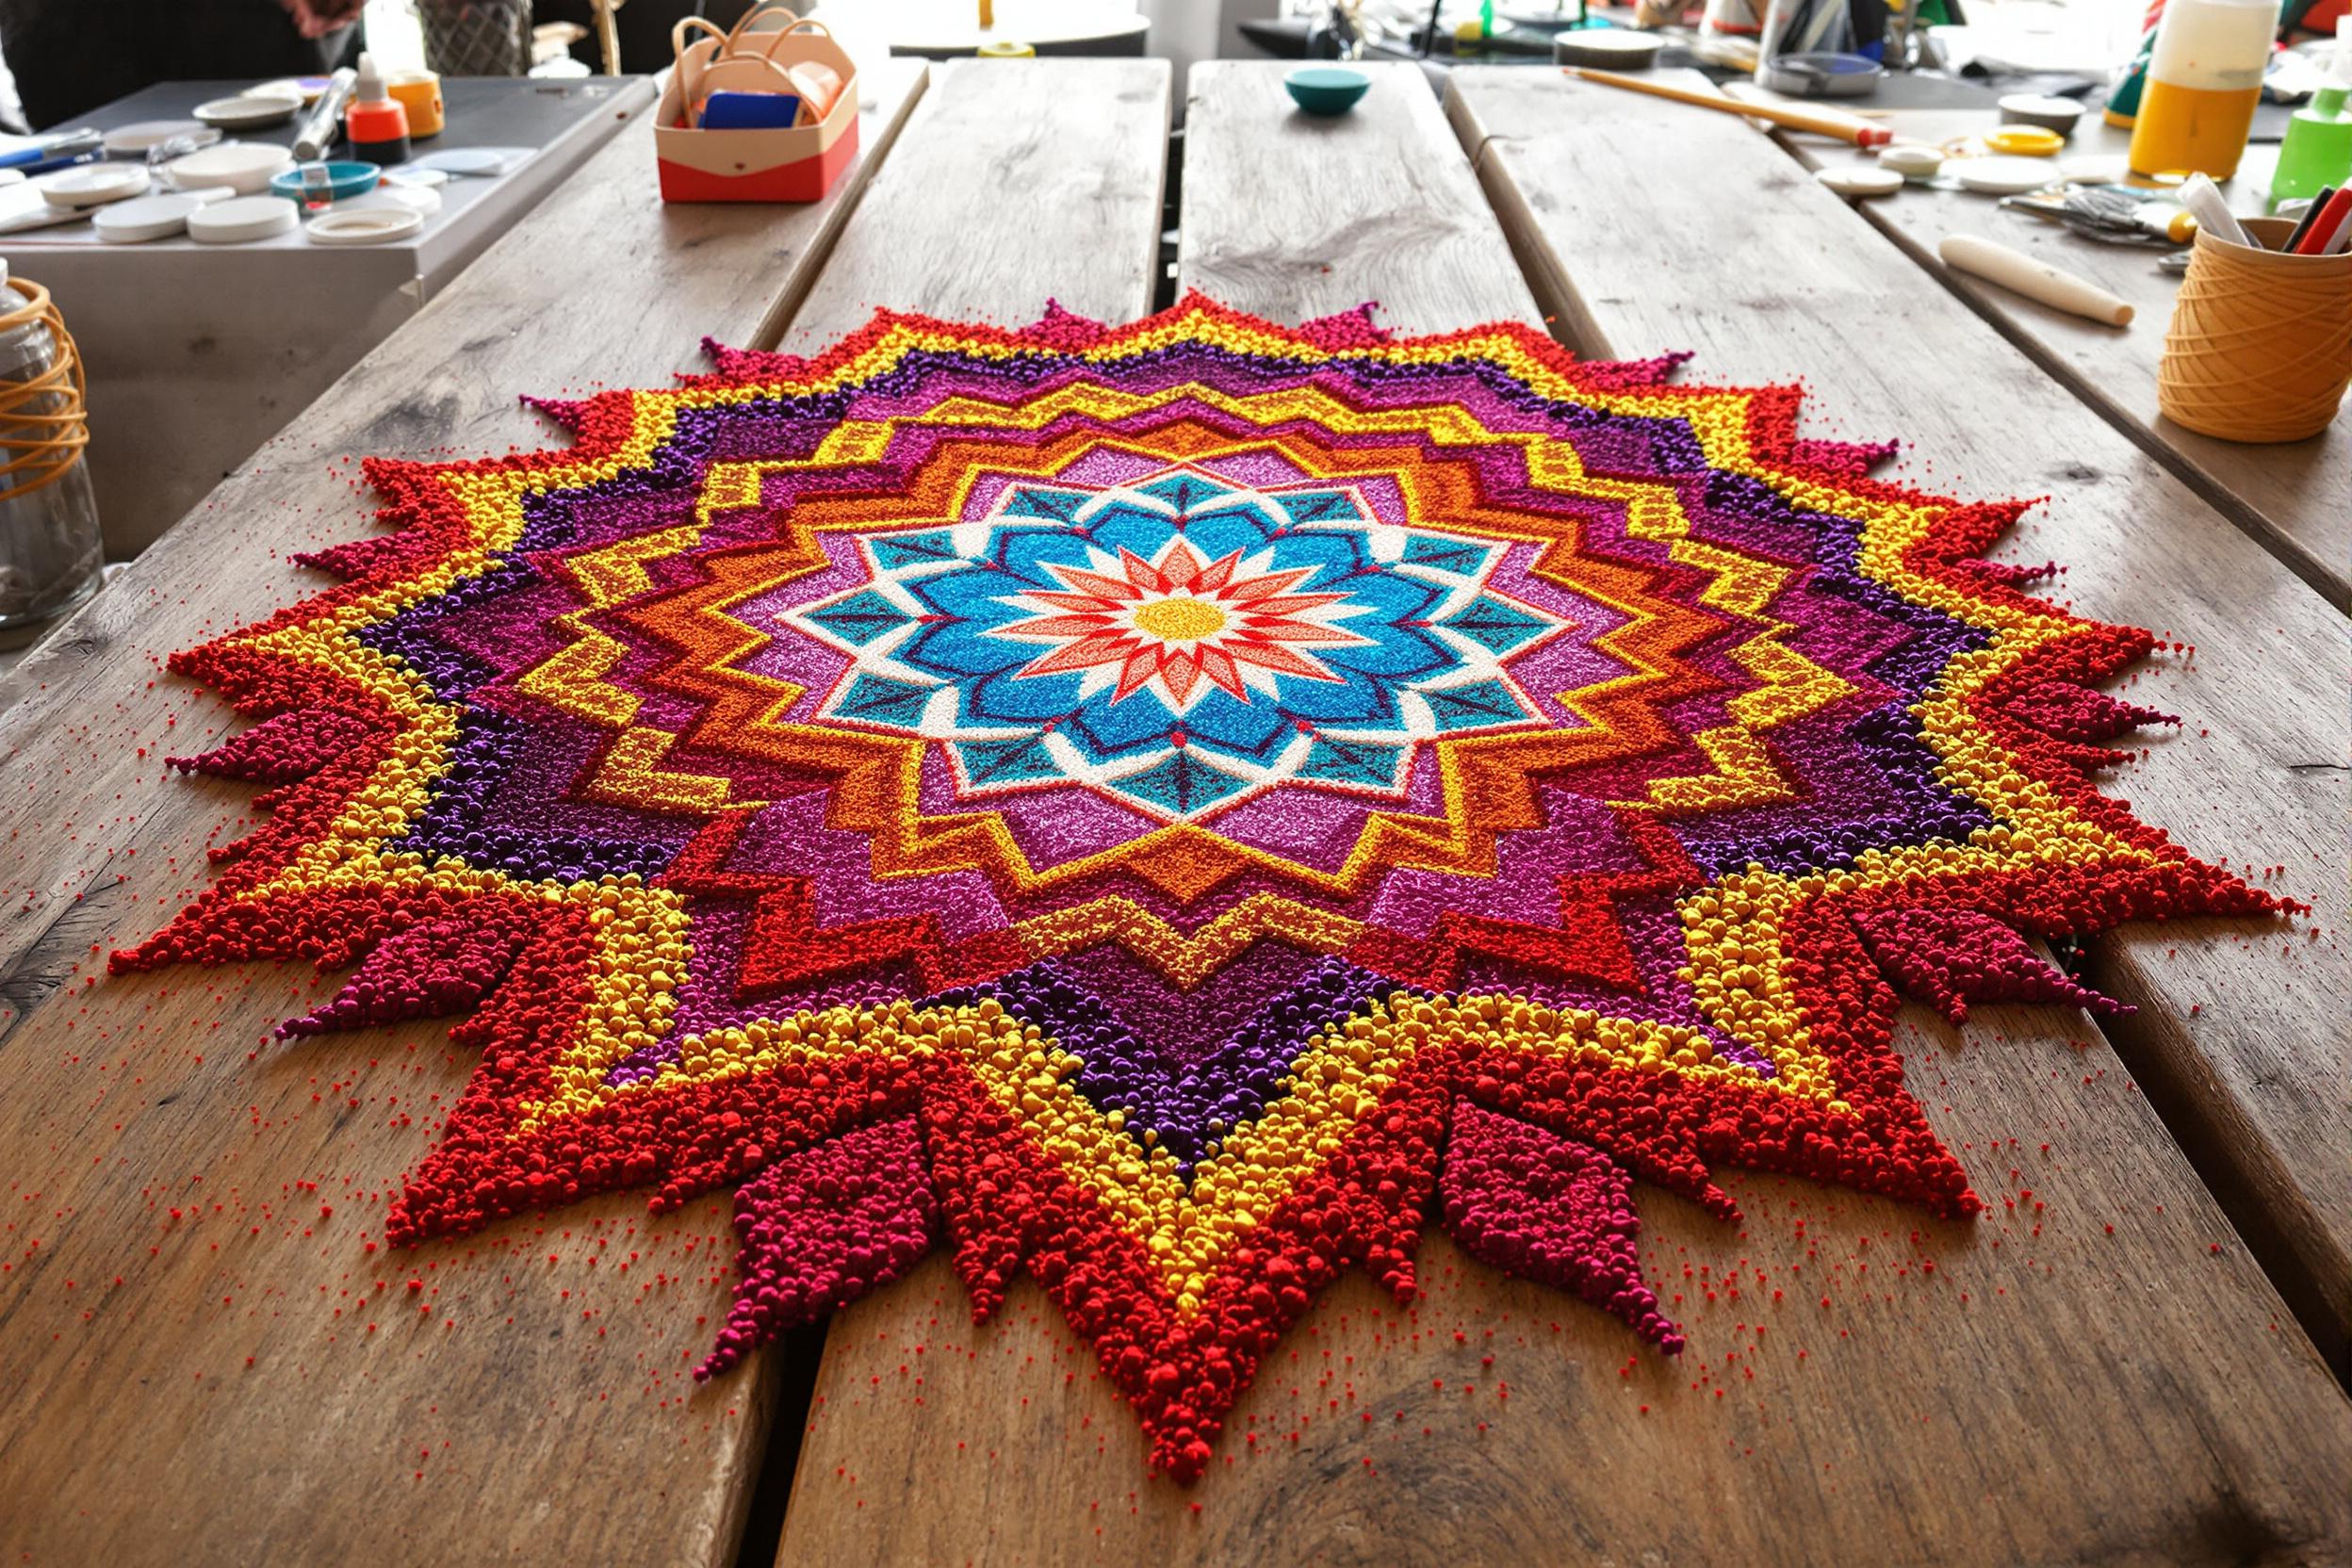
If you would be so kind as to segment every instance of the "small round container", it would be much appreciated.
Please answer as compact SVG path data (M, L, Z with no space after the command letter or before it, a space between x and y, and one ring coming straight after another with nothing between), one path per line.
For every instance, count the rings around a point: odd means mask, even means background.
M2040 126L2010 125L1985 134L1981 139L1991 153L2003 156L2027 157L2050 157L2063 150L2066 139L2061 134Z
M166 177L178 188L225 185L241 195L258 195L267 191L272 177L295 162L289 149L268 144L226 141L173 160L165 166Z
M226 244L250 242L289 233L298 226L300 209L297 203L278 196L241 196L203 206L188 215L187 221L189 237L203 243Z
M1906 181L1921 183L1934 179L1941 171L1944 161L1942 152L1936 147L1915 143L1892 143L1880 150L1878 160L1880 168L1895 172Z
M1856 198L1883 197L1899 191L1906 181L1898 171L1856 163L1853 165L1836 165L1816 171L1816 181L1840 195Z
M1662 36L1622 28L1563 30L1554 36L1555 63L1623 71L1642 71L1653 67L1664 46Z
M1317 65L1295 68L1283 77L1286 90L1302 112L1318 116L1335 116L1349 111L1367 92L1372 82L1364 72L1344 66Z
M2062 177L2054 165L2048 159L2008 156L1956 159L1947 167L1963 189L1982 194L2017 195L2042 188Z
M35 181L43 200L51 205L79 212L143 195L150 189L151 179L144 165L102 163L64 171Z
M420 70L392 74L386 80L386 90L406 111L410 138L414 139L426 139L439 134L445 127L445 112L439 75L433 72Z
M1997 104L2002 124L2030 126L2049 130L2064 138L2070 137L2084 111L2082 105L2071 99L2048 95L2020 93L2002 96Z
M268 128L289 121L299 106L293 101L278 94L246 94L207 101L197 106L190 113L201 123L230 132L240 132Z
M383 172L376 165L354 161L331 161L318 164L298 164L270 177L267 189L273 195L302 202L309 196L308 172L314 169L323 171L326 178L325 195L329 201L343 201L376 189Z
M92 217L92 229L103 242L121 244L140 243L185 233L188 217L201 207L234 197L224 187L208 189L162 193L141 197L101 208Z
M2278 249L2295 225L2278 218L2247 218L2240 222L2266 250L2236 245L2200 230L2196 237L2159 363L2158 404L2164 416L2194 432L2230 441L2264 444L2298 441L2316 435L2333 422L2352 377L2352 252L2327 256L2295 255Z
M331 209L317 216L304 226L305 238L315 245L360 245L389 242L409 237L421 231L424 215L405 207L386 205Z
M204 132L206 128L203 122L190 119L144 121L108 130L102 135L105 152L113 156L142 156L155 147L177 137Z

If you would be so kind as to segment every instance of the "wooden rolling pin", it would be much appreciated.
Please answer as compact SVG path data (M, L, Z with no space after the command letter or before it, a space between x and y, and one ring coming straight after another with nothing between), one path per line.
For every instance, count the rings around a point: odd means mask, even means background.
M1745 103L1718 92L1672 86L1647 77L1590 68L1567 67L1568 74L1584 80L1755 119L1791 129L1813 132L1861 147L1882 146L1894 139L1889 128L1860 122L1849 116L1776 104Z
M1947 267L1977 276L2062 311L2110 325L2125 326L2133 318L2134 306L2085 280L2011 248L1973 236L1949 236L1939 243L1939 256Z

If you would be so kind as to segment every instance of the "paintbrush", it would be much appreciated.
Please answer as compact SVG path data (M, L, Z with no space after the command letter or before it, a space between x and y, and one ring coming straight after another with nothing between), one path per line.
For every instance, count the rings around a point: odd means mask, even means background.
M1789 129L1814 132L1863 148L1884 145L1893 139L1893 132L1886 127L1858 122L1849 117L1787 106L1744 102L1715 92L1674 87L1643 77L1590 68L1567 67L1567 74L1589 81L1767 122Z

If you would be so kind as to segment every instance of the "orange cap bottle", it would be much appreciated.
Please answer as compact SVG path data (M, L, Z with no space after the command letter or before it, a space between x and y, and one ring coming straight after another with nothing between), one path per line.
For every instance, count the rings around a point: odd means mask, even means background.
M358 77L346 116L346 133L355 158L385 167L405 162L410 158L409 126L405 107L390 95L370 54L363 53L358 63Z

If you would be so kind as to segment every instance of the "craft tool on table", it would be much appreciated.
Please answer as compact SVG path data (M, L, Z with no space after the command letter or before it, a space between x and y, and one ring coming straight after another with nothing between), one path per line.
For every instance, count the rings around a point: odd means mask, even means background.
M2183 245L2192 240L2199 226L2193 214L2168 202L2149 200L2145 192L2119 187L2068 185L2049 192L2005 197L1999 203L2003 209L2022 211L2061 224L2079 236L2104 243L2148 245Z
M2135 314L2132 305L2092 283L2012 248L1975 236L1948 236L1938 244L1938 256L1947 266L1995 284L2064 312L2115 326L2126 326Z
M1757 120L1790 129L1813 132L1861 147L1884 146L1894 139L1888 128L1839 113L1805 107L1744 102L1723 94L1678 87L1637 76L1582 67L1569 67L1566 74L1587 81Z
M411 142L405 107L389 95L371 54L362 53L351 99L345 113L345 132L353 158L382 167L407 162L411 155Z
M342 135L343 111L357 82L357 72L347 67L335 72L313 104L308 117L304 119L292 145L293 157L303 162L321 159Z
M2180 202L2196 219L2202 230L2231 243L2246 247L2254 243L2247 236L2212 179L2200 172L2184 181L2179 191Z

